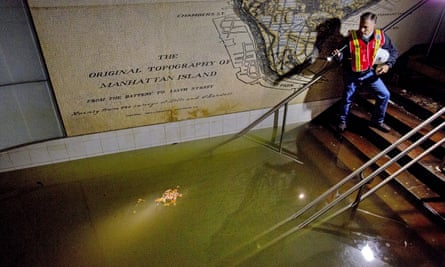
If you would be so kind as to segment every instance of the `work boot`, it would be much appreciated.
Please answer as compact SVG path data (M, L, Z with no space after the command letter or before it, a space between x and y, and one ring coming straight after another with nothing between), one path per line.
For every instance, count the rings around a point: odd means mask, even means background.
M382 122L383 123L378 123L372 122L370 125L370 126L383 132L386 132L387 133L391 131L391 128L389 126Z
M337 131L339 132L343 132L345 131L347 127L346 122L340 122L337 126Z

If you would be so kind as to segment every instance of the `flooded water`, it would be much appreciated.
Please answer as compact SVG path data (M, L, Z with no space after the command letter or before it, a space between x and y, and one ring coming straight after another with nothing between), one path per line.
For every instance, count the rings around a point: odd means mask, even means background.
M327 177L299 149L295 137L301 141L306 139L303 126L292 131L287 146L298 154L300 163L290 160L246 138L241 138L219 147L224 138L198 141L87 159L1 174L2 195L0 207L2 245L0 265L5 266L440 266L433 255L428 254L428 248L401 219L377 199L363 202L354 218L347 212L328 221L312 225L302 230L285 234L284 238L270 243L275 237L283 234L298 223L292 221L265 235L261 234L289 217L332 185L334 177ZM309 151L312 156L321 155L324 151Z

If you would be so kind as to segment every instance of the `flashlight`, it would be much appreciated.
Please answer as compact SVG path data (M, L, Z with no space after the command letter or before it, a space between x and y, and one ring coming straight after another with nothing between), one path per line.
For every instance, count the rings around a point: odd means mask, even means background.
M334 54L334 52L330 53L332 54L325 59L329 62L331 62L333 60L334 56L338 54L346 48L347 48L347 45L344 45L344 46L338 49L337 48L338 52Z

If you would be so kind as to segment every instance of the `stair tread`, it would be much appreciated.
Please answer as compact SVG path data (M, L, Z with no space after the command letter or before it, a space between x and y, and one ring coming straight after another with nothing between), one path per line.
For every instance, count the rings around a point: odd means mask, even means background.
M400 121L410 128L414 128L418 126L418 125L424 121L415 116L402 108L402 107L389 103L387 109L387 114L392 117ZM445 138L445 132L441 131L438 131L429 138L434 142L438 142L444 138ZM428 132L432 130L433 128L432 126L428 124L421 128L418 132L424 135ZM373 101L368 99L367 101L371 104L373 105Z
M341 144L339 140L335 138L335 136L329 131L324 128L317 127L313 127L309 130L312 135L316 137L317 140L323 140L323 144L333 155L337 155L339 161L346 167L350 170L355 170L363 164L363 161L359 160L353 153L346 149L341 149Z
M391 115L393 117L403 122L403 123L411 128L415 128L416 127L424 121L412 116L412 115L406 112L401 111L401 108L391 104L388 105L387 113ZM429 138L433 141L437 142L444 138L445 138L445 133L442 131L438 131ZM419 131L422 135L424 135L433 129L435 128L428 124L421 128Z
M445 175L436 168L436 166L439 166L442 161L435 157L430 153L418 160L418 164L420 164L423 168L427 170L431 173L435 175L435 177L439 179L443 182L445 182ZM392 130L390 133L382 133L375 129L370 129L382 137L390 144L394 143L400 139L401 135ZM415 158L425 151L421 147L416 146L406 154L411 159ZM408 140L401 143L396 147L401 151L406 150L412 143L412 142Z
M438 170L437 166L440 165L441 159L439 159L430 153L420 159L418 162L424 169L428 171L435 176L435 177L445 183L445 175ZM402 135L397 132L393 130L388 133L385 133L376 129L369 127L369 130L373 132L385 140L388 144L392 144L399 140ZM351 114L360 119L369 120L369 115L355 105L351 110ZM411 150L407 154L407 156L413 159L425 151L418 145ZM396 147L401 151L407 149L412 143L411 141L407 140ZM433 141L444 133L438 132L435 139ZM434 142L438 142L444 138L445 136L436 141Z
M341 145L337 144L333 145L335 142L339 143L330 132L319 128L314 128L309 131L319 140L324 140L323 144L328 144L328 149L333 153L338 156L342 163L351 170L354 170L362 166L365 162L351 152L346 155L345 149L341 149ZM433 191L426 185L408 172L404 172L393 179L396 181L404 188L413 194L416 199L421 200L434 198L438 198L441 196ZM350 143L356 147L365 157L372 158L380 152L378 148L362 137L354 133L348 131L343 133L343 137ZM396 163L388 166L386 173L390 175L397 171L401 167ZM376 161L376 163L379 167L386 163L390 158L384 157Z
M443 105L432 98L412 92L402 88L393 85L389 86L391 94L391 98L394 98L395 100L403 100L404 103L410 103L410 107L414 106L418 109L419 108L427 112L422 112L423 117L429 117L440 109ZM403 106L405 104L400 104ZM396 101L401 102L403 101ZM444 118L444 116L441 117Z
M433 230L436 224L426 217L416 212L407 212L406 208L403 203L410 203L403 194L396 193L392 187L381 187L375 194L394 211L398 213L404 222L412 226L424 241L435 246L439 244L444 244L445 240L441 229L438 231ZM331 153L334 158L337 159L337 167L340 159L337 156L339 152L349 149L342 149L345 147L351 148L351 145L344 145L344 137L335 133L331 128L333 126L323 121L319 124L313 120L308 129L308 133L315 138L313 140L319 145L326 148L326 152ZM434 198L424 198L425 201L420 201L420 205L430 214L439 221L445 222L445 216L443 212L443 208L445 204L442 199ZM306 146L309 142L303 142L304 151L310 155L312 150ZM353 168L349 168L349 172L358 166L352 163ZM355 150L355 159L361 159ZM328 167L327 173L332 176L332 171ZM314 164L319 164L319 161L315 161ZM319 167L325 169L325 165ZM380 179L375 179L373 183ZM402 178L401 182L406 182ZM364 163L363 160L360 166ZM332 123L333 120L328 121Z
M331 132L327 131L324 127L312 127L308 130L319 140L323 140L324 147L334 154L337 154L339 148L338 141Z
M426 185L418 179L413 175L406 171L405 171L394 178L400 185L410 192L419 200L427 199L432 198L437 198L441 196L432 190ZM354 133L346 132L342 135L352 144L363 154L370 159L377 155L381 150L368 141L358 139L365 139ZM402 167L397 163L393 163L386 168L385 172L389 175L391 175L400 169ZM381 167L391 159L385 155L376 161L376 165Z
M444 211L445 205L445 200L439 194L435 192L428 186L407 171L405 171L394 178L395 182L399 184L403 188L419 201L430 213L435 215L440 220L445 221L445 215ZM324 140L321 142L332 154L337 155L337 159L347 168L352 171L363 165L365 161L360 159L356 154L350 150L341 148L345 146L330 132L320 127L310 128L309 132L319 140ZM368 141L362 141L363 145L362 148L366 150L366 153L374 153L372 154L367 154L370 159L380 152L380 150ZM347 131L342 134L343 138L347 138L348 142L356 143L356 140L365 139L355 134ZM387 168L386 173L390 175L399 169L397 162ZM384 164L389 158L376 161L379 167Z

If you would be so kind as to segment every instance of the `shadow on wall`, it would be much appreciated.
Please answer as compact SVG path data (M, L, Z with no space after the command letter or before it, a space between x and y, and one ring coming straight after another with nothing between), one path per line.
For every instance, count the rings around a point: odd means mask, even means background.
M319 73L326 68L330 68L330 70L315 84L309 89L305 97L305 102L308 102L332 98L340 96L343 89L341 68L339 66L335 61L328 61L327 59L333 51L343 45L346 37L340 33L341 25L341 20L338 18L330 18L317 26L317 37L314 45L314 49L319 52L313 54L312 63L300 73L307 75Z
M304 102L309 102L338 97L341 95L342 82L341 75L341 71L336 62L327 60L333 50L338 48L343 44L346 37L340 33L341 25L341 20L338 18L329 18L316 27L317 37L314 46L313 54L307 58L303 63L297 65L292 69L283 75L279 76L275 81L275 84L277 84L285 79L290 78L295 75L313 76L315 77L319 73L329 68L331 69L329 72L325 73L323 78L322 78L308 89L305 97Z

